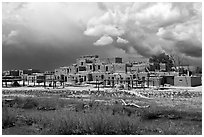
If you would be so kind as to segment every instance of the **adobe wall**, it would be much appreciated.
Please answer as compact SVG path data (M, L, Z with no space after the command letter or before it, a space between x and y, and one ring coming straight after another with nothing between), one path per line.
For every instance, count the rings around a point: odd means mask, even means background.
M191 85L191 77L187 76L175 76L174 79L174 86L179 86L186 87L190 87Z
M202 85L201 81L201 77L197 76L198 77L191 77L191 86L198 86Z

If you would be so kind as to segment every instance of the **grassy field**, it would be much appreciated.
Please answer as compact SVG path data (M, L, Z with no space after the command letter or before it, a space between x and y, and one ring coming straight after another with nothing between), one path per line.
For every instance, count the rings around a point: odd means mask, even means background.
M108 135L128 135L132 134L137 135L152 135L156 134L167 135L202 135L202 100L201 96L185 98L160 98L148 99L142 98L125 93L113 93L109 94L103 92L99 93L93 92L92 93L84 91L84 94L91 95L83 98L81 97L68 97L69 93L65 93L64 91L56 91L59 93L52 96L48 95L49 92L45 92L41 97L37 96L33 97L21 97L9 96L5 97L13 100L4 100L2 110L2 133L5 135L27 135L71 135L87 135ZM123 98L128 102L133 102L142 105L150 105L150 108L134 108L123 106L118 101L119 98ZM34 93L31 95L38 94L33 91L26 91L26 94ZM77 92L73 94L83 94ZM3 91L4 96L7 93ZM17 91L21 92L25 93L25 91Z

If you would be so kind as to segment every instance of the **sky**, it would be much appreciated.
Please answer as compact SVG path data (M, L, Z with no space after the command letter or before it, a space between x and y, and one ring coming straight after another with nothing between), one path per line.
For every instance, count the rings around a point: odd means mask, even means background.
M61 66L67 66L75 63L76 59L83 55L98 55L102 58L119 56L120 57L141 57L148 58L153 55L157 55L164 52L172 56L176 59L192 65L202 66L202 3L197 2L193 3L149 3L151 2L127 3L122 2L116 3L97 3L93 2L79 3L40 3L27 3L19 2L21 3L4 2L2 5L2 70L21 69L26 69L30 68L44 70L53 70Z

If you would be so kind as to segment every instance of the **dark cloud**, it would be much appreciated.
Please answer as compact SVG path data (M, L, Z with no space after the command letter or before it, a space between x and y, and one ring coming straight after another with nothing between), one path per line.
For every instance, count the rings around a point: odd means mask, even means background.
M173 50L177 54L183 55L187 57L198 58L202 57L202 48L201 33L202 27L201 23L202 15L201 9L202 9L201 3L152 3L136 3L127 6L123 12L120 8L112 8L108 7L108 10L101 16L90 19L84 34L90 36L96 36L100 39L102 35L107 35L113 38L116 36L123 38L124 43L116 43L114 38L113 44L114 46L123 50L128 54L132 52L130 51L134 49L134 53L137 53L145 57L149 57L163 52L170 54ZM115 7L120 7L116 2Z
M202 56L201 27L201 19L199 7L199 3L180 3L178 4L166 3L103 3L65 3L9 3L3 4L2 23L2 52L3 70L10 69L18 69L35 68L45 70L52 70L58 67L68 65L74 63L79 56L89 54L97 54L102 57L117 56L127 56L130 54L138 55L139 54L145 57L160 53L164 50L167 51L171 49L175 50L177 54L184 54L188 60L200 60ZM94 46L93 43L100 39L104 35L113 38L113 43L107 42L105 43L109 46ZM120 42L116 42L120 36Z
M89 43L84 42L82 47L81 44L83 43L77 43L81 45L62 46L60 47L47 45L46 43L41 43L41 45L35 45L40 43L23 43L23 42L20 44L26 44L26 48L19 48L18 45L3 45L2 50L3 50L2 54L3 64L3 70L16 69L21 69L34 68L44 70L52 70L58 67L63 66L67 66L73 63L75 63L76 59L83 55L92 54L97 54L103 57L110 56L107 54L107 50L112 50L111 48L99 47L94 47ZM63 43L59 43L57 44L61 44Z
M83 32L85 30L85 26L83 25L90 16L101 14L101 10L99 10L95 3L81 3L83 4L71 3L66 4L60 3L7 3L3 5L3 16L2 49L2 60L3 64L2 66L3 70L16 69L22 69L33 68L45 70L52 70L58 67L62 66L66 66L71 64L75 62L77 58L83 55L90 54L97 54L101 56L109 56L109 51L116 52L112 49L103 47L94 47L92 41L96 41L96 38L91 38L84 35Z
M186 55L186 56L197 57L202 57L202 44L198 42L197 43L190 41L179 41L177 42L176 43L176 47L180 53L182 53Z
M116 50L112 47L96 47L92 45L92 41L96 41L96 38L91 38L83 35L83 31L79 28L74 28L75 32L71 33L70 35L67 31L67 36L50 35L46 35L38 33L33 32L33 30L22 26L16 26L16 25L9 28L14 29L19 31L17 36L9 39L9 40L2 43L2 70L19 69L24 69L33 68L43 70L53 70L61 66L67 66L72 64L76 62L76 59L83 55L93 55L97 54L101 57L106 57L111 55L109 54L118 55ZM7 36L11 30L5 26L3 31L6 32L7 30ZM66 37L69 36L69 38Z
M102 2L97 2L97 4L99 8L100 9L106 11L107 9L106 5Z

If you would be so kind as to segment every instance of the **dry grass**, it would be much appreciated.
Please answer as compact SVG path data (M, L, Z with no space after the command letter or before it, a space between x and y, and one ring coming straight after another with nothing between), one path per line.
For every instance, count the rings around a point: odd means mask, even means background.
M24 130L20 129L19 131L11 134L46 134L52 135L55 134L69 134L67 135L74 134L92 134L96 135L115 134L119 135L126 134L124 135L135 134L147 134L145 135L154 134L202 134L202 116L200 111L190 112L192 111L186 111L186 109L178 110L177 107L165 106L159 106L151 100L152 101L147 100L147 102L151 103L151 107L146 109L133 108L125 107L119 104L109 105L104 105L103 103L92 101L86 103L91 107L87 108L84 108L84 102L80 100L73 99L69 100L64 100L57 98L22 98L16 97L12 103L12 105L8 104L4 105L3 110L3 117L2 121L3 125L3 134L10 134L12 132L8 130L11 129L14 131L21 127L26 129ZM197 100L198 106L200 104ZM143 98L142 101L146 101ZM9 127L14 126L11 128Z
M17 121L16 114L16 112L14 111L9 110L7 107L3 107L2 110L2 129L3 129L15 126L15 122Z

